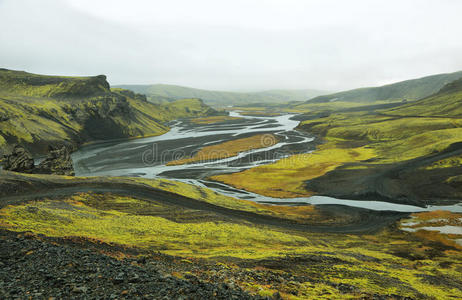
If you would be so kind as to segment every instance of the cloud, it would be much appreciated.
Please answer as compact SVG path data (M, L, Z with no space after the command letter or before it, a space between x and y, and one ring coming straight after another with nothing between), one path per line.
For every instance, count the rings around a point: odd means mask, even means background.
M0 26L7 29L0 32L0 56L5 67L49 74L84 75L107 74L111 83L170 83L211 89L250 90L281 88L312 88L338 90L384 83L437 73L462 70L462 20L458 15L462 8L462 1L394 1L348 1L244 0L226 1L198 0L143 1L75 0L60 1L56 0L2 0L0 4Z

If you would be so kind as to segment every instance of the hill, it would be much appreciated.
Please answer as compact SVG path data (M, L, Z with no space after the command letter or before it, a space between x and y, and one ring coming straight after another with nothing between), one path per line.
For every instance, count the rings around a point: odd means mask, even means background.
M313 192L323 193L340 198L375 198L406 203L416 203L423 205L430 203L442 204L453 199L459 200L462 194L460 186L461 181L460 170L462 163L462 150L461 146L462 136L462 78L445 85L437 92L420 100L414 101L394 108L380 109L371 109L367 107L353 111L340 111L304 121L299 128L322 137L325 143L316 153L322 158L322 151L360 151L358 152L373 151L373 158L357 163L352 160L319 177L310 180L304 187Z
M222 91L216 91L206 90L174 85L156 84L151 85L117 85L117 87L131 90L138 93L142 93L147 95L149 100L164 99L199 98L208 104L220 106L227 105L239 105L251 103L280 103L292 101L302 101L325 93L325 91L313 90L308 89L304 90L271 90L259 92L253 92L245 93Z
M462 117L462 78L445 85L439 92L438 92L428 97L410 104L404 105L397 108L388 110L384 112L391 115L408 116L423 116L446 117Z
M462 71L451 73L434 75L416 79L408 80L392 84L376 87L361 88L327 95L319 96L305 102L306 104L315 103L338 102L370 102L381 101L414 100L420 99L436 93L445 85L462 77Z
M4 94L9 94L19 96L46 97L51 98L60 98L83 97L99 95L110 92L110 86L106 80L106 76L102 75L91 77L78 77L56 76L51 76L34 74L21 71L17 71L5 69L0 69L0 91Z
M462 195L460 168L462 164L462 79L458 79L443 86L435 93L422 99L406 103L393 103L357 106L348 108L330 107L322 107L322 103L307 105L310 110L305 113L298 128L318 137L320 143L314 152L294 155L271 164L263 165L240 172L213 176L211 179L242 189L272 197L301 197L315 194L347 199L366 199L424 206L429 204L442 205L448 203L458 203Z
M163 134L169 130L164 123L173 119L185 117L193 117L210 115L216 112L198 99L185 99L162 105L157 105L147 102L145 96L131 91L120 89L111 89L104 75L89 77L71 77L38 75L20 71L0 69L0 148L3 153L8 152L13 144L18 143L28 148L35 153L44 153L49 143L66 143L74 146L89 141Z

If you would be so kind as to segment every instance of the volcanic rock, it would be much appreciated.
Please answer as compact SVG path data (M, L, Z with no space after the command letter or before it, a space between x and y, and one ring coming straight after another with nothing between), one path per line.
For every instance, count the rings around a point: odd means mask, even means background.
M6 170L18 172L29 173L34 169L34 161L31 154L23 147L19 145L15 145L13 149L12 153L8 155L4 155L4 160L3 169Z
M49 146L49 150L48 157L37 166L37 172L44 174L52 174L61 175L74 176L75 174L69 150L66 146L58 147Z

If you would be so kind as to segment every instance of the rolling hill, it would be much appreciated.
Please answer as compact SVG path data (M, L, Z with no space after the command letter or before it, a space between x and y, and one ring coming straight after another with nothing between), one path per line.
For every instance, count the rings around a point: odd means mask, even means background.
M228 105L239 105L253 103L280 103L294 101L302 101L326 93L325 91L307 89L305 90L271 90L259 92L253 92L245 93L222 91L216 91L206 90L174 85L157 84L151 85L115 85L117 87L131 90L138 93L146 94L149 100L155 102L159 99L163 100L167 99L196 98L202 99L206 104L219 106Z
M416 79L408 80L392 84L376 87L361 88L337 93L319 96L306 101L304 104L334 102L370 102L381 101L414 100L420 99L436 93L445 85L462 77L462 71L451 73L434 75Z
M417 116L424 117L422 116L445 117L462 117L462 78L445 85L439 92L413 103L400 106L397 108L385 111L387 114L403 116Z

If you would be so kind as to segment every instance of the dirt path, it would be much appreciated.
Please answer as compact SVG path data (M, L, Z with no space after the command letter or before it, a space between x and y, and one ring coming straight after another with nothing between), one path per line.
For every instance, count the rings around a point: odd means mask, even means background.
M76 193L85 193L89 192L100 193L110 193L125 196L129 196L148 201L154 201L169 205L179 206L190 209L207 211L233 219L245 221L258 225L262 225L271 226L283 229L310 232L355 233L369 233L377 231L393 223L408 214L403 213L386 211L375 211L338 205L328 205L318 206L320 209L320 213L330 215L334 214L351 215L353 222L343 225L316 225L296 223L290 220L222 207L169 192L142 185L116 182L103 182L99 183L91 182L73 182L72 180L68 183L63 182L59 183L56 182L44 184L39 191L19 193L13 196L4 196L0 197L0 207L7 205L16 204L48 197L63 197L72 195Z

